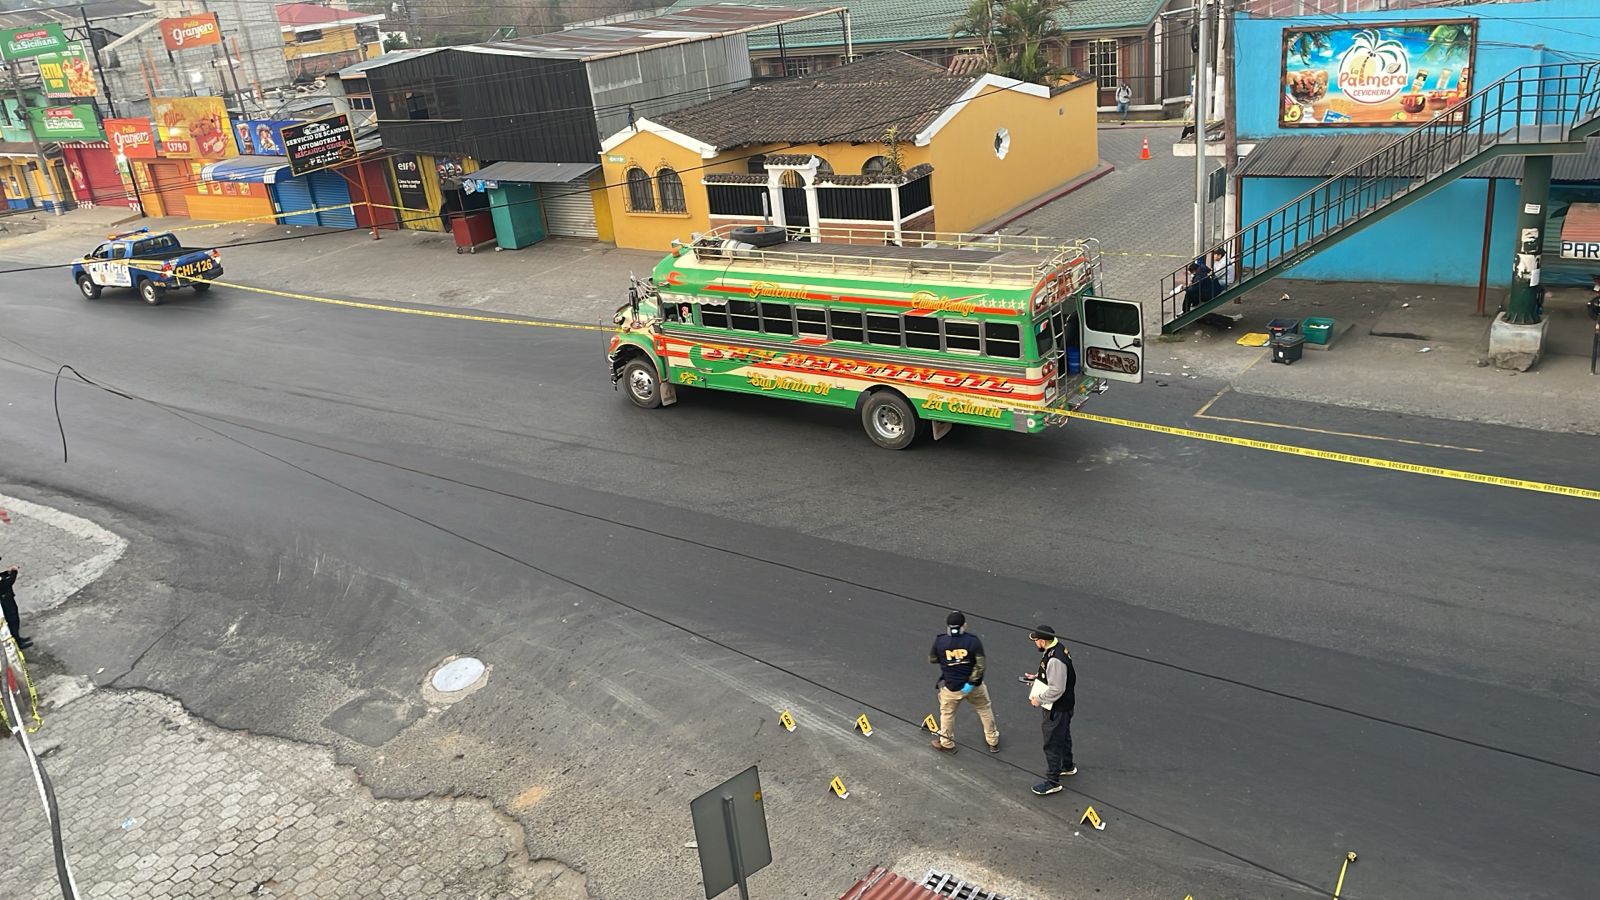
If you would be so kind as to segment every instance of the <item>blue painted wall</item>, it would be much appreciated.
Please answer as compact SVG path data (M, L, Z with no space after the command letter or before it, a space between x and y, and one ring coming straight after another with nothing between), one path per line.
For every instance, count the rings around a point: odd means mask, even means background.
M1278 123L1282 70L1282 42L1284 29L1323 25L1346 25L1370 22L1458 18L1478 18L1478 33L1473 79L1475 89L1483 88L1521 65L1600 59L1600 0L1534 0L1516 4L1479 4L1328 16L1307 16L1279 19L1258 19L1241 13L1236 20L1236 106L1241 139L1259 139L1287 134L1322 135L1345 133L1373 134L1375 128L1280 128ZM1396 126L1392 132L1402 135L1409 126Z
M1321 251L1287 271L1284 277L1338 281L1360 281L1477 286L1482 255L1483 228L1489 180L1464 178L1446 186L1403 211ZM1505 288L1510 286L1518 193L1514 181L1501 179L1496 187L1494 224L1489 267L1489 286ZM1280 207L1321 182L1310 178L1247 178L1242 179L1243 222L1252 222Z

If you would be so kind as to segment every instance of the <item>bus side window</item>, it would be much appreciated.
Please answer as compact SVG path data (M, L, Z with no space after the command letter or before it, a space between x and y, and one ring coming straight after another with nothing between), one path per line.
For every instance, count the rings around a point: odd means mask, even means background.
M758 312L758 304L752 301L742 300L730 300L728 306L729 319L732 328L736 330L753 331L760 331Z
M907 316L904 321L906 346L910 348L938 351L942 349L940 329L940 319L934 316Z
M724 328L728 327L728 314L725 306L717 307L702 305L699 307L700 319L700 324L705 327Z
M827 337L828 333L826 311L818 308L802 307L795 307L797 319L798 331L800 335Z
M946 348L953 351L963 351L975 353L981 352L980 326L978 322L944 319Z
M867 314L868 341L872 344L899 347L903 344L902 334L901 317L897 315Z
M829 311L829 316L833 339L860 342L864 342L863 314L858 311L833 309Z
M983 327L985 353L990 356L1015 359L1020 358L1021 354L1020 334L1018 324L1002 322L985 322Z
M771 334L793 335L795 331L793 309L790 304L783 303L761 302L760 307L763 331Z

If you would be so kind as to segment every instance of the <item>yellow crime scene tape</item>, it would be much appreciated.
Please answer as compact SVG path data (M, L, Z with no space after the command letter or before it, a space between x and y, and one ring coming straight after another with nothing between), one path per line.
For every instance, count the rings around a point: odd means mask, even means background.
M249 217L212 222L205 222L192 225L175 227L164 230L174 232L211 228L217 228L229 225L259 221L265 219L277 219L285 216L307 214L344 209L353 209L354 207L368 205L363 203L348 203L315 208L290 210L265 214Z
M1387 470L1591 500L1600 500L1600 490L1467 471L1272 442L1075 411L1064 413L1073 418L1105 424L1223 444Z

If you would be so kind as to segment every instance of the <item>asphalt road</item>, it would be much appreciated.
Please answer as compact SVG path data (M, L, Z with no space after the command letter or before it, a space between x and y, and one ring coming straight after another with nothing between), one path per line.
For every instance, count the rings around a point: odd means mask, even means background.
M1592 608L1598 502L1363 468L1084 422L1036 438L969 429L905 454L875 450L846 412L697 392L672 409L637 411L607 383L601 333L439 320L276 299L225 288L151 308L123 295L85 303L59 271L0 280L0 479L9 491L73 505L134 541L123 567L39 628L64 665L107 684L161 689L223 726L335 745L381 796L488 795L523 822L533 855L558 857L588 872L597 897L699 897L687 801L754 761L762 766L777 862L751 882L758 896L833 897L872 863L929 864L1045 897L1297 897L1329 892L1345 850L1358 851L1346 898L1588 898L1600 876L1592 835L1600 799L1600 619ZM1222 395L1210 415L1320 429L1311 432L1192 417L1218 388L1184 379L1113 389L1092 408L1102 414L1520 478L1600 487L1593 440ZM914 725L934 708L927 644L956 606L987 642L1005 750L991 759L965 710L956 757L934 755ZM1041 800L1026 792L1041 764L1035 719L1013 677L1037 661L1023 629L1041 621L1069 635L1080 676L1073 791ZM427 711L417 689L430 668L451 653L478 654L493 666L488 687L444 711ZM59 400L71 461L62 463L50 382L59 363L143 398L132 401L64 380ZM1076 815L1091 801L1107 816L1106 832L1079 832ZM864 711L878 730L863 739L848 724ZM835 774L851 787L848 801L825 793ZM781 708L801 721L794 735L776 727Z

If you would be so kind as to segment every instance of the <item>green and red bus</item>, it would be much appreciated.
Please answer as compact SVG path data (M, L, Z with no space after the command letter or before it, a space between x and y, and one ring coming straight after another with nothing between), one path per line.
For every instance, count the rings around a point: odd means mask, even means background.
M718 229L675 246L649 279L633 282L628 303L617 310L608 354L614 383L643 409L674 404L682 387L727 390L854 409L872 441L888 449L905 449L927 432L938 440L957 423L1031 433L1059 424L1110 381L1142 381L1143 315L1138 302L1098 297L1099 255L1096 242L1033 237L906 233L900 245L884 245L881 231L859 236L876 243L853 243L845 232L830 242L811 242L801 230L749 226Z

